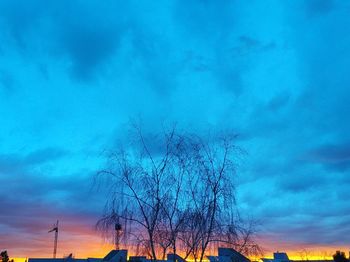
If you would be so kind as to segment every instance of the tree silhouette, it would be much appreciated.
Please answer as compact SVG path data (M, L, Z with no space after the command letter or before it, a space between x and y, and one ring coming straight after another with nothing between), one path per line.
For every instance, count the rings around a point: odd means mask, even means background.
M334 261L337 262L347 262L349 261L346 257L344 252L338 251L336 251L336 252L333 256Z
M97 173L96 180L107 186L107 191L112 193L107 195L105 210L102 218L97 222L96 227L105 238L115 239L114 225L121 222L124 226L125 246L134 246L136 254L145 254L154 260L160 258L164 259L169 250L173 255L179 253L196 261L203 261L208 250L217 245L232 247L245 254L257 253L260 249L254 240L255 231L253 227L254 223L247 223L239 217L234 180L236 173L236 162L243 151L234 144L236 136L228 132L221 134L210 134L205 136L179 131L174 127L157 134L145 134L139 125L135 124L131 128L128 142L126 147L121 145L107 153L107 161L105 167Z
M7 251L5 250L4 252L3 250L0 254L0 255L2 262L9 262L9 257Z
M0 257L2 262L14 262L14 261L12 258L11 261L8 255L7 250L5 250L0 253Z

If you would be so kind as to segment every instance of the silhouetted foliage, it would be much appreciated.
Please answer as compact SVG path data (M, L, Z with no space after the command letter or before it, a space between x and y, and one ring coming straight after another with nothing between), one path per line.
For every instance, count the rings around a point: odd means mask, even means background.
M336 252L333 256L334 261L337 262L349 262L349 259L346 258L345 253L340 251L336 251Z
M7 252L7 250L5 250L0 253L0 257L2 262L14 262L14 261L12 258L11 261Z
M0 255L2 262L8 262L9 260L8 254L6 250L4 252L3 250L0 254Z

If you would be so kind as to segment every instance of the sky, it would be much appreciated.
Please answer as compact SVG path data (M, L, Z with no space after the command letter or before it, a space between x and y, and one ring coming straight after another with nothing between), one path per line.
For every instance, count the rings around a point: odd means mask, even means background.
M103 152L114 147L119 140L126 139L127 123L132 119L141 119L144 130L151 133L159 132L163 123L175 123L183 129L202 134L208 130L232 129L239 135L237 143L247 152L238 165L237 194L241 214L259 221L259 241L268 253L279 249L294 252L302 250L332 252L339 248L347 248L350 241L350 123L350 33L350 2L338 0L262 0L221 1L205 0L131 1L93 0L85 1L1 0L0 8L0 250L7 249L13 257L51 257L54 236L46 233L56 220L60 220L58 257L72 252L78 257L103 255L110 248L93 228L103 211L104 195L93 187L92 178L103 162Z

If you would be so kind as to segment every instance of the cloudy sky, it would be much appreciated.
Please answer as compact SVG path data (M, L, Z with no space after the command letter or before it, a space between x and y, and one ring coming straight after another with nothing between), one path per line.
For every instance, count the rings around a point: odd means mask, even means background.
M201 133L208 129L230 129L239 134L239 143L247 152L239 165L238 196L242 214L255 218L261 223L259 240L268 252L275 250L334 250L350 242L350 105L350 2L338 0L278 1L269 0L215 1L209 0L129 1L91 0L87 1L1 0L0 6L0 249L7 249L12 257L51 256L53 236L46 231L59 218L61 225L59 256L73 252L77 257L102 254L109 248L92 228L103 210L103 196L91 187L91 176L101 167L103 151L110 148L125 135L128 121L134 118L142 119L144 130L157 133L162 123L177 122L183 129Z

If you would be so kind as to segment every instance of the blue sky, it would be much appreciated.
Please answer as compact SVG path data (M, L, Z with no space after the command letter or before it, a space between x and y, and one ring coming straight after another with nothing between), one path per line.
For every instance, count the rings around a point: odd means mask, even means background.
M350 75L347 70L350 66L350 5L347 1L325 0L293 1L225 1L196 0L186 1L45 1L41 0L23 1L2 0L0 4L0 155L0 247L9 249L15 257L41 253L51 255L51 246L42 247L48 242L47 229L59 216L67 231L61 237L84 244L72 250L79 256L87 254L82 247L98 252L101 243L92 228L103 209L103 197L91 188L91 176L101 167L103 151L112 147L119 139L125 139L127 122L132 118L141 119L146 132L158 132L163 123L177 123L181 128L201 134L209 129L215 130L230 129L239 134L239 143L247 152L239 165L238 194L242 214L256 218L261 222L261 238L271 252L275 246L293 250L345 246L350 240L350 207L348 203L350 179ZM72 246L60 248L62 253L69 253Z

